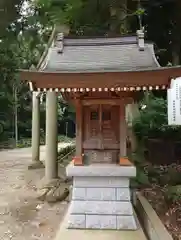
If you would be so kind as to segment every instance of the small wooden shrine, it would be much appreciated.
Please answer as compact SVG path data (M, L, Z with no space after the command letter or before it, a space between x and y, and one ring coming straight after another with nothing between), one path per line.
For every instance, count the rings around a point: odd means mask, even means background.
M73 178L73 194L71 203L69 209L69 215L68 228L99 229L137 229L134 213L131 201L131 196L129 188L129 178L136 176L136 168L131 164L127 158L126 137L127 139L127 125L125 115L127 105L136 101L142 91L151 90L168 89L170 79L181 75L181 67L169 68L160 68L154 52L153 43L148 43L144 41L144 35L142 31L138 31L137 36L113 38L88 38L76 39L64 38L63 34L58 34L50 49L46 57L38 70L21 71L21 78L29 82L32 91L45 92L48 94L52 92L61 93L64 98L75 106L76 112L76 155L67 168L67 175ZM47 129L50 136L52 131ZM52 146L52 141L47 143ZM53 117L47 114L47 118ZM49 163L47 169L52 165ZM49 156L51 159L51 150Z

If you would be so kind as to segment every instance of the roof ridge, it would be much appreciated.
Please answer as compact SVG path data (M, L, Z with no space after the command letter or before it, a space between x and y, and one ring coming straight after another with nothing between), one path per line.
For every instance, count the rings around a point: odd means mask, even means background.
M67 43L65 40L64 45L65 46L104 46L109 45L107 46L112 45L110 46L117 45L126 45L133 44L137 44L137 42L136 41L132 41L125 43L127 42L81 42L81 43L79 42Z
M120 37L99 37L95 38L91 37L87 38L83 37L84 38L75 38L65 37L64 40L64 45L67 46L84 46L101 45L107 45L122 44L137 43L137 37L135 36L126 36L122 37L118 36Z

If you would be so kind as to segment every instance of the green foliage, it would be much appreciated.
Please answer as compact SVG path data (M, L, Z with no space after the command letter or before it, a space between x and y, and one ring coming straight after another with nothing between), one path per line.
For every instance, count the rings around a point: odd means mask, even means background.
M175 203L179 201L181 201L181 185L177 185L175 186L169 186L167 187L165 192L164 194L165 200L169 203Z
M73 156L74 153L75 155L75 144L70 144L72 145L68 145L68 146L64 148L59 150L58 155L58 161L60 161L69 156L69 155Z
M131 154L129 157L134 164L136 168L137 174L135 178L131 179L131 188L142 188L150 185L150 183L151 183L147 173L145 170L145 168L147 165L147 164L144 159L143 152L144 152L142 148L141 148L135 153Z
M16 57L12 49L7 46L5 42L2 41L0 44L0 104L0 125L2 126L3 130L0 134L0 141L5 140L8 138L8 131L12 132L11 131L12 122L13 102L13 86L15 82L16 84L16 72L17 66Z
M143 170L144 169L137 168L137 182L143 186L143 185L146 186L144 185L149 185L150 184L149 179L147 175Z
M24 0L1 0L0 3L0 12L1 16L0 27L0 37L1 37L5 34L6 30L13 22L17 20L20 15L20 11L23 1Z
M54 0L36 0L35 3L35 8L38 14L39 19L40 17L40 23L42 20L46 21L48 20L50 24L55 24L59 25L64 24L68 24L72 22L76 17L78 13L81 13L79 11L82 5L82 1L80 0L60 0L62 1Z
M143 188L149 186L151 183L149 179L147 174L145 173L144 169L140 168L137 167L137 174L135 178L131 179L130 184L131 188Z
M156 184L160 183L160 179L162 175L161 170L159 166L158 167L156 166L148 165L147 169L146 170L148 178L151 183L156 183Z
M115 0L116 1L108 0L102 0L98 1L96 0L92 1L88 0L64 0L60 1L56 0L36 0L36 6L35 8L36 16L41 19L39 20L44 23L48 20L49 24L63 25L64 24L69 26L71 34L80 35L92 35L119 34L124 34L130 32L129 25L127 20L134 18L135 16L144 14L144 8L139 8L136 12L131 3L130 9L125 5L123 1Z
M163 174L159 174L158 176L158 180L160 184L160 185L164 186L167 185L171 186L180 185L181 183L180 172L175 168L171 166L172 167L167 167L167 169Z
M138 8L135 12L136 15L140 16L145 14L145 9L143 8Z
M169 126L167 123L167 102L168 101L163 98L155 97L154 95L150 94L144 98L140 105L142 106L146 106L145 108L140 110L140 113L138 117L134 119L133 124L133 129L139 140L142 140L146 138L154 138L167 139L172 138L172 140L180 140L181 138L181 127L177 126Z

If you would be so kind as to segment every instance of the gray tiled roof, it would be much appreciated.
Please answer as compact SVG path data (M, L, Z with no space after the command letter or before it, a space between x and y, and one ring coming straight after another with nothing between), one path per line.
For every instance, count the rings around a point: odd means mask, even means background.
M112 71L120 71L143 70L160 67L156 59L152 43L145 43L144 51L140 51L138 46L136 37L123 37L121 38L106 38L84 39L64 39L63 45L64 45L62 53L59 52L58 42L55 42L53 46L49 49L47 57L41 66L40 70L47 71L75 72Z

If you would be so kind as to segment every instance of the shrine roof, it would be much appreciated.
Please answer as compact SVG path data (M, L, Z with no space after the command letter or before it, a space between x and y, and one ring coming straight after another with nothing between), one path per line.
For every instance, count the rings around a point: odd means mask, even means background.
M181 66L173 67L160 67L155 55L154 50L153 43L145 42L142 30L137 31L137 36L132 36L116 37L112 38L108 37L98 38L65 38L60 32L55 39L52 33L53 39L41 59L36 69L20 70L20 79L29 83L31 90L45 91L49 89L63 92L66 91L103 91L101 90L131 91L143 89L143 90L162 89L169 87L169 82L171 78L175 78L181 76Z
M130 36L110 38L106 37L102 38L75 38L73 39L57 36L57 38L49 49L46 56L39 69L40 71L51 72L95 72L129 71L153 69L160 67L155 55L154 50L153 43L143 42L141 47L139 41L140 41L139 37L135 36Z

